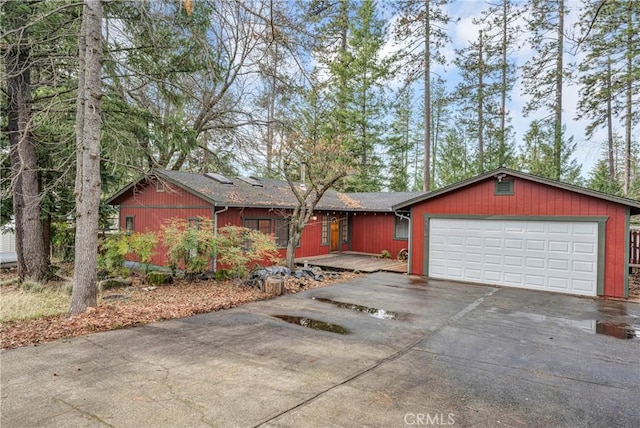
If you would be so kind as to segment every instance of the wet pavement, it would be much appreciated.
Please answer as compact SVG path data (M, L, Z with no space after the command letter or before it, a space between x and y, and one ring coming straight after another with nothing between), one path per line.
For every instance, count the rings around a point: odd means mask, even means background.
M285 427L368 426L400 427L437 425L460 426L597 426L640 427L640 304L513 289L461 284L379 272L344 283L219 312L0 352L0 426L5 427L60 426L69 427L102 426L128 427L267 426Z

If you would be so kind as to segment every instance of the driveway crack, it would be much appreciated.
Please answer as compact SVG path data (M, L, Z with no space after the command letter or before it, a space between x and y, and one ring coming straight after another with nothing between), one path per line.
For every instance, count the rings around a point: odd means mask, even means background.
M357 372L344 380L325 389L300 402L296 405L282 411L255 425L254 427L262 427L295 410L303 407L315 401L322 396L332 391L353 381L387 363L397 360L409 352L420 343L437 333L444 328L458 321L483 303L485 299L491 296L499 290L499 288L493 288L482 296L451 317L439 324L435 329L424 334L396 352Z

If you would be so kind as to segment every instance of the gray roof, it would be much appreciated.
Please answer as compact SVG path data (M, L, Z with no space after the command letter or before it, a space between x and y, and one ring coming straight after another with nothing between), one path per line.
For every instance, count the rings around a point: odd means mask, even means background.
M428 193L424 193L415 197L405 200L393 205L392 209L395 210L405 209L417 203L425 201L448 193L496 176L500 174L523 179L543 184L592 197L617 203L624 205L630 208L630 215L640 214L640 201L616 196L577 186L505 168L499 168L469 179Z
M150 174L124 188L109 199L106 204L115 205L134 188L140 185L153 176L173 184L217 206L269 208L293 208L296 204L296 198L287 181L252 177L227 177L233 184L225 184L209 176L188 172L164 170L153 170ZM367 193L342 193L330 188L323 196L316 209L321 210L366 211L393 212L392 205L417 196L423 192L389 192ZM293 183L299 187L301 183Z

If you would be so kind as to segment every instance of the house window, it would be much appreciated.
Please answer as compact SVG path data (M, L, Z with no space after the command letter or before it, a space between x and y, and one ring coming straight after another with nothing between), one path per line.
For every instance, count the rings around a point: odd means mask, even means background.
M342 225L342 242L344 243L348 243L348 215L341 219Z
M330 222L328 214L324 214L322 217L321 239L321 245L329 245L329 222Z
M200 230L201 224L201 218L193 217L192 218L188 218L188 223L189 227L198 230Z
M262 233L269 236L274 235L277 247L282 248L286 247L289 239L289 220L286 218L262 219L252 219L244 219L243 223L244 227L254 230L260 231Z
M133 233L134 231L134 216L126 216L125 219L125 233Z
M394 239L403 240L407 240L409 235L409 222L407 218L402 218L395 215L394 234Z
M244 219L244 227L254 230L260 231L262 233L270 236L272 232L271 219Z
M156 192L165 192L165 186L164 182L159 181L157 182L156 183Z
M501 180L495 179L495 190L494 194L497 196L501 196L505 195L507 196L514 195L514 180L507 180L503 179Z
M276 218L275 221L275 240L276 244L279 248L283 248L287 246L288 241L289 237L289 223L288 219L284 218Z

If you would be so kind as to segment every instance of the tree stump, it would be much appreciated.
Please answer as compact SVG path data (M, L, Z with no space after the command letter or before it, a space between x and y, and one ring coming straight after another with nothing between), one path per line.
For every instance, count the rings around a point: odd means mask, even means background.
M264 284L264 290L267 294L276 295L282 295L284 291L284 279L280 277L270 276L265 279Z

